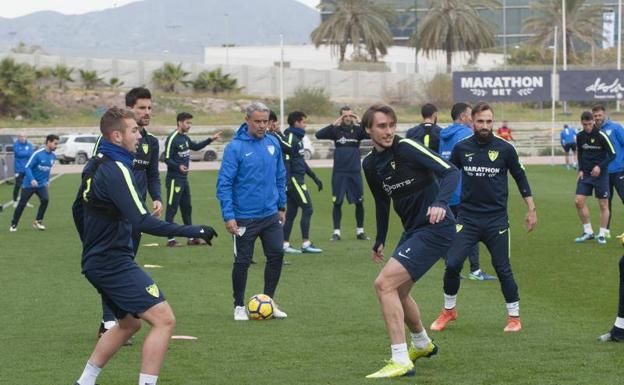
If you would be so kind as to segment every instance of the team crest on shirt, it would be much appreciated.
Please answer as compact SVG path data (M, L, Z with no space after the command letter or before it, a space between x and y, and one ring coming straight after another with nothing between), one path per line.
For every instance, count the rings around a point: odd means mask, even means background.
M608 129L610 130L605 130L605 132L609 137L611 134L612 130Z
M268 152L272 155L274 155L275 151L275 147L272 145L268 145L267 148Z
M489 152L488 150L488 155L489 159L493 162L498 158L499 152L494 150L490 150Z
M395 161L391 161L390 164L392 168L392 169L396 169L396 166Z
M142 143L142 148L144 153L147 154L149 150L149 144L145 143L143 145Z
M147 287L146 286L146 291L151 295L154 297L158 298L159 296L159 289L155 283L151 285Z
M594 137L593 139L592 137L590 140L590 143L594 143L595 141Z
M456 233L462 232L460 231L463 229L463 225L461 224L456 224Z
M175 188L174 187L175 193L179 193L181 191L181 187L179 186L177 186Z

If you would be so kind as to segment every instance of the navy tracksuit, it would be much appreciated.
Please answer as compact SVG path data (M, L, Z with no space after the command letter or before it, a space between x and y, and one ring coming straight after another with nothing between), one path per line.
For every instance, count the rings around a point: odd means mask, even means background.
M417 140L424 144L427 147L437 153L439 153L440 134L443 129L435 123L422 123L418 125L409 129L406 133L406 138L411 139Z
M615 159L615 150L607 134L594 127L590 133L581 130L577 135L577 147L578 169L583 172L583 178L579 179L577 186L576 195L591 196L593 190L596 198L601 199L606 199L610 197L609 190L609 178L608 167L611 161ZM597 164L601 170L599 177L594 177L590 175L592 170Z
M484 143L480 143L476 134L457 143L452 151L451 160L462 172L462 184L461 201L456 228L457 235L447 255L444 279L444 292L448 295L456 295L460 285L460 273L469 250L480 241L484 243L491 254L493 266L499 279L506 303L513 303L519 301L518 288L511 269L509 252L510 248L509 227L507 212L508 190L508 171L516 181L520 194L524 197L532 196L526 175L513 145L502 139L493 135Z

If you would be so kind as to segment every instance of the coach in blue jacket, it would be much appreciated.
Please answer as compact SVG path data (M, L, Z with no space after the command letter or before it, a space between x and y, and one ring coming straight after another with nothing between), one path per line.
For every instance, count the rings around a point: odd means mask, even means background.
M13 193L13 200L15 207L17 207L18 197L25 174L25 166L34 151L34 146L26 138L22 133L14 143L13 147L14 157L14 161L15 183Z
M273 298L281 273L283 258L283 232L282 225L285 219L286 196L285 191L285 170L279 142L274 136L266 135L270 109L262 103L256 102L247 107L245 120L230 143L226 146L217 182L217 197L220 202L222 215L226 229L234 236L234 261L232 273L234 304L234 319L238 321L248 320L244 299L248 271L253 253L255 240L260 237L267 260L264 276L264 289L263 293ZM274 318L285 318L287 314L275 307Z

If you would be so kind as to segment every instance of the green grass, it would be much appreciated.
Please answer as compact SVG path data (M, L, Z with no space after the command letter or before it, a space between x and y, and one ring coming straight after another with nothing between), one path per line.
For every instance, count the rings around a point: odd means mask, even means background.
M316 245L326 250L322 255L286 256L294 264L285 267L276 297L290 318L280 321L235 323L232 319L231 281L232 245L222 226L215 194L215 172L194 172L192 177L194 220L215 225L221 234L213 248L186 248L174 249L141 247L137 262L164 265L163 269L149 270L174 308L178 322L176 333L198 336L198 341L172 341L158 384L365 384L364 375L378 369L389 356L389 345L372 284L381 267L370 262L370 243L354 240L353 206L344 207L343 241L330 244L331 220L330 191L312 192L315 208L311 232ZM538 228L529 235L521 228L526 209L515 188L511 187L512 265L520 288L523 332L505 336L505 307L498 283L463 281L458 304L459 319L444 332L430 333L441 346L440 354L431 360L418 361L416 379L398 379L397 384L621 384L622 345L596 343L595 337L609 329L616 314L618 277L617 264L623 248L613 237L606 246L572 243L581 230L573 204L574 174L559 167L533 166L527 168L538 208ZM35 209L26 209L18 233L8 233L12 208L0 215L0 326L0 384L72 384L79 375L93 347L100 314L99 296L80 273L80 247L71 219L70 208L79 178L75 175L64 175L53 183L50 190L51 202L46 219L47 231L38 233L29 226ZM135 384L140 366L140 347L148 326L141 330L133 347L123 348L104 370L98 381L102 385ZM443 263L439 262L411 291L420 305L426 326L430 324L441 308ZM263 258L259 246L255 257L260 263L250 268L247 297L262 291ZM371 197L366 193L366 229L374 236L374 213ZM618 201L612 233L624 231L624 211ZM402 230L394 214L388 244L394 246ZM11 186L0 185L0 203L9 200ZM493 273L487 252L482 249L482 265L487 272ZM596 230L597 207L593 199L590 206ZM319 170L319 176L329 183L329 170ZM296 225L292 242L299 243L299 231ZM144 244L164 240L145 236Z

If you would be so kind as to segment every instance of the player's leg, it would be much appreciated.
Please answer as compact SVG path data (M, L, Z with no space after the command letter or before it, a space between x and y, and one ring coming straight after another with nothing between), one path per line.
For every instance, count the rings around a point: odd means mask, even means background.
M408 282L399 287L399 295L404 313L404 321L410 332L411 338L411 343L408 349L409 358L413 361L424 357L428 358L438 353L438 346L431 341L422 322L420 310L416 302L410 293L413 286L412 282Z
M301 207L302 209L302 214L300 223L302 238L302 245L301 249L302 253L321 253L322 250L314 246L310 239L310 234L311 218L314 212L312 203L310 195L305 184L302 185L305 198L304 203Z
M332 173L332 196L333 206L332 210L333 228L334 229L332 235L330 239L332 241L336 241L341 239L341 230L342 207L344 195L345 192L343 187L344 187L343 179L340 174Z
M610 213L609 201L610 199L610 174L605 172L595 179L594 183L595 187L595 195L598 201L600 212L600 228L597 240L599 244L606 244L606 236L608 232L608 225Z
M145 338L142 351L141 376L139 384L144 385L155 384L161 369L168 346L171 337L175 328L176 322L175 316L170 305L165 301L154 306L138 315L144 320L149 323L151 327L149 332Z
M17 203L18 201L20 189L21 189L25 173L17 173L14 180L15 184L13 190L13 195L12 193L14 203Z
M275 216L264 220L263 227L261 231L260 236L264 252L267 260L264 273L264 293L274 299L276 290L281 274L283 263L284 250L283 249L283 231L282 226L279 221L279 218L276 214ZM286 318L287 314L276 307L274 313L274 318Z
M167 178L166 182L167 190L167 201L165 218L166 222L173 223L174 218L177 213L180 202L181 197L182 187L179 182L172 178ZM176 241L174 235L169 235L167 238L167 247L176 247L180 246L180 243Z
M37 189L26 188L21 190L22 191L18 205L14 212L11 224L11 231L16 231L20 219L24 209L28 201L35 193Z
M300 196L294 189L292 186L291 190L287 190L287 206L285 216L285 222L283 227L284 235L284 241L283 248L286 253L301 253L301 251L291 246L289 242L290 237L294 223L297 213L299 205L302 204ZM294 178L291 179L294 181Z
M598 337L598 340L602 342L620 342L624 341L624 255L619 262L619 296L618 311L616 319L613 326L610 331L605 334Z
M594 233L591 225L589 209L586 203L586 197L591 195L593 188L593 186L583 180L578 180L575 200L575 204L578 216L583 226L583 233L579 237L575 238L575 242L579 243L594 239Z
M258 223L251 220L237 220L237 224L239 229L239 235L233 236L234 246L234 260L232 272L232 281L234 304L234 320L249 320L245 308L245 293L248 271L254 251L254 244L259 232Z
M362 179L360 173L350 175L349 181L350 181L347 193L347 200L355 205L356 229L356 238L360 240L371 240L366 234L364 230L364 216L363 193L363 188Z
M190 185L187 179L179 181L182 188L181 190L180 197L179 205L183 223L186 225L192 225L192 205ZM189 238L187 241L187 245L192 246L203 244L199 239Z
M45 230L45 227L42 222L49 203L48 187L43 187L41 188L35 189L35 194L39 197L40 203L36 217L35 221L33 223L33 227L40 230Z

